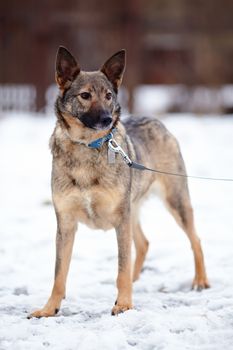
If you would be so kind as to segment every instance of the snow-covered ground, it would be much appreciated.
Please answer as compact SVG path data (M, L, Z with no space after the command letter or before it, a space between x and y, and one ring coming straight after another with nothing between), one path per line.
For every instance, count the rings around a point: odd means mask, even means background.
M0 259L0 350L35 350L39 349L74 350L123 350L127 349L202 350L233 349L233 221L232 217L233 199L233 182L189 181L198 232L201 238L205 254L207 271L212 288L201 292L190 291L191 282L194 275L192 254L188 240L172 219L158 199L152 198L144 205L142 212L142 224L150 242L150 248L143 273L134 286L134 309L116 317L111 316L110 312L116 297L115 279L117 270L117 258L116 241L114 232L93 231L81 225L77 234L67 286L67 296L58 315L54 318L26 319L27 314L45 303L52 287L55 255L55 216L50 201L50 181L51 157L48 147L48 140L53 128L55 119L41 116L31 117L27 115L6 114L0 120ZM164 121L167 126L180 141L188 171L192 175L223 177L233 177L233 118L208 117L199 119L192 116L167 116Z

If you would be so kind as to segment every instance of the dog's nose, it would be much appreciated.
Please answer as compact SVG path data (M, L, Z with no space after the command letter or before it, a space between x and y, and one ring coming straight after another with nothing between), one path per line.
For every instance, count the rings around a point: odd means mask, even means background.
M107 126L109 126L111 124L112 120L113 119L109 116L104 115L104 116L101 117L101 124L106 127Z

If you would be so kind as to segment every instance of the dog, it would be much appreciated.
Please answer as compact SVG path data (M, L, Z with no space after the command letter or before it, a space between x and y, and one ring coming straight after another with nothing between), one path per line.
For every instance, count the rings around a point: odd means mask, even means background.
M196 233L186 177L177 177L134 169L127 167L119 153L109 162L109 153L108 141L111 136L130 158L148 167L169 172L187 174L178 143L175 138L159 120L145 117L131 117L122 123L120 119L120 106L117 100L117 94L122 81L125 65L125 50L121 50L108 59L100 70L92 72L82 71L74 56L65 47L59 47L56 59L56 81L60 90L55 105L57 120L55 129L51 137L50 144L53 157L52 176L52 195L57 221L55 278L51 295L45 306L40 310L33 312L29 317L44 317L54 316L58 311L66 292L66 282L77 224L81 222L95 229L115 229L118 243L118 274L116 283L118 291L117 298L112 310L113 315L120 313L133 308L132 297L132 282L138 279L142 268L149 244L142 230L139 219L139 208L149 192L159 189L162 198L171 213L190 241L194 256L195 274L192 287L198 290L209 287L200 240ZM131 250L133 240L136 250L136 258L133 271L131 271Z

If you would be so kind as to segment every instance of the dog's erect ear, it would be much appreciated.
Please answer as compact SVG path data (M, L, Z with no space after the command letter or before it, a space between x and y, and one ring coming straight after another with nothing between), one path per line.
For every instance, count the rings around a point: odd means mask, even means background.
M57 52L56 61L56 71L55 78L57 83L59 87L63 90L69 87L80 71L80 69L75 59L68 50L64 47L60 46Z
M115 92L117 93L118 89L121 84L125 67L126 58L126 54L125 50L121 50L108 59L105 63L101 69L101 72L103 72L111 83L112 83Z

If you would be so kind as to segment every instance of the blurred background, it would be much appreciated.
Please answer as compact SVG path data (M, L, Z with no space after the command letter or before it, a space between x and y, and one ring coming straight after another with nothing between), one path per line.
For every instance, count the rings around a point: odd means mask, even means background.
M52 206L50 183L52 160L48 147L48 140L54 128L55 118L53 107L57 89L54 79L55 56L59 45L67 47L79 61L83 70L96 70L113 54L122 48L127 49L127 67L120 96L124 114L133 112L137 115L154 115L161 118L173 135L178 139L189 175L223 178L233 178L233 0L34 0L0 0L0 262L0 350L71 349L100 349L104 350L121 349L232 349L233 337L232 327L233 285L233 242L233 182L202 181L190 179L189 185L198 233L202 241L208 274L212 288L202 293L189 292L193 270L193 262L187 238L164 209L159 200L153 199L143 205L141 215L143 228L151 244L142 277L134 286L135 310L125 316L110 320L110 308L115 300L115 280L117 263L116 235L93 231L81 224L76 239L68 281L67 294L59 315L49 320L26 320L26 315L43 305L50 292L55 256L56 217ZM155 156L157 150L151 149Z
M229 0L197 0L193 1L183 0L72 0L11 0L0 2L0 110L5 111L12 110L52 112L56 89L54 82L54 64L56 52L59 45L67 47L78 59L84 70L96 70L112 54L122 48L127 49L127 67L121 93L121 100L125 111L137 113L188 112L200 113L229 114L233 112L233 2Z

